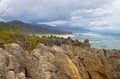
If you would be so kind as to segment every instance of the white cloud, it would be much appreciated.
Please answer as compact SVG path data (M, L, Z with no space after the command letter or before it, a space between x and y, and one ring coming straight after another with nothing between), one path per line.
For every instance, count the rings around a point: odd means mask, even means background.
M2 12L1 16L0 17L5 18L5 19L9 17L9 19L19 19L24 20L22 19L29 20L34 20L32 21L37 20L37 21L40 20L60 20L61 18L64 19L70 19L70 16L72 12L78 9L80 10L84 8L85 9L93 8L98 7L105 3L109 1L110 0L96 0L98 1L94 0L88 1L89 0L82 1L84 0L2 0L0 5L0 9Z
M75 16L71 17L72 22L73 21L77 20L81 20L83 18L80 16Z
M45 24L53 26L62 25L64 25L68 23L67 21L59 20L60 21L56 21L44 22L38 22L38 24Z
M120 4L119 6L120 2L119 0L114 0L111 2L112 3L108 5L110 6L104 6L101 10L101 11L94 12L95 15L100 15L100 17L98 17L99 19L94 21L90 23L90 25L92 28L90 29L97 30L109 30L113 31L114 30L118 31L119 30L120 32L120 17L119 19L120 15Z
M70 26L79 27L83 27L96 30L101 30L106 29L113 30L120 30L120 4L120 0L1 0L0 5L0 19L3 20L20 20L24 21L40 23L44 23L50 25L56 26L57 25L62 25L66 24ZM119 29L116 29L117 28Z

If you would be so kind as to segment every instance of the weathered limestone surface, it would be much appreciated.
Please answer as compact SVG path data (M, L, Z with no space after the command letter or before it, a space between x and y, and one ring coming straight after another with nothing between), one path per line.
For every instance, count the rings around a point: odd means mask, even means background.
M0 48L0 79L120 79L120 50L112 50L96 49L88 47L82 46L84 47L75 47L67 45L49 47L42 44L39 44L32 52L28 52L21 47L20 45L14 43L12 44L7 45L3 48Z

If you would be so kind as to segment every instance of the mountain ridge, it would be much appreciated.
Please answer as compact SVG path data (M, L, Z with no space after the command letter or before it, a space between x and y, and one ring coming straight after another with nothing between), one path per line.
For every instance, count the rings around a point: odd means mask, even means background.
M43 27L55 29L59 30L57 29L62 30L70 31L74 33L79 33L92 32L91 30L83 28L70 26L69 28L66 24L66 26L60 25L56 26L52 26L44 24L36 24L42 26Z
M72 32L59 30L51 29L39 26L36 25L36 26L29 23L25 23L21 21L12 21L8 22L0 22L0 30L10 30L8 29L12 30L10 29L15 30L20 30L28 33L32 33L37 34L35 33L40 34L72 34Z

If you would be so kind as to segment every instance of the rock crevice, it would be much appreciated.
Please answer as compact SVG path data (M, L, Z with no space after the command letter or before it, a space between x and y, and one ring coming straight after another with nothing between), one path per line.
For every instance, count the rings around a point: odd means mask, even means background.
M46 46L42 44L39 44L33 51L29 52L23 49L20 45L13 43L14 44L10 44L3 47L5 48L0 48L0 79L119 79L120 77L120 50L107 50L103 49L103 50L95 49L88 47L90 48L84 47L86 48L80 47L73 47L69 45L54 46L50 47Z

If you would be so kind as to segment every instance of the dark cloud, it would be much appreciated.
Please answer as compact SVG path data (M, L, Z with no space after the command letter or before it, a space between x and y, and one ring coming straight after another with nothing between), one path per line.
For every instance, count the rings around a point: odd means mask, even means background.
M81 27L79 26L90 28L90 27L94 27L94 28L101 25L107 25L104 23L109 23L112 25L113 24L117 21L119 22L119 19L117 18L114 23L110 23L111 21L106 21L106 19L108 20L108 18L115 18L115 12L118 11L114 9L114 5L120 5L118 4L120 1L116 0L1 0L0 5L0 20L6 20L4 21L15 20L21 20L23 21L40 23L54 24L58 25L59 24L68 24L66 25ZM110 14L114 15L112 17L108 17L109 13ZM109 9L110 7L112 10L112 11ZM119 7L120 9L120 6L118 6ZM98 23L101 22L100 24Z

